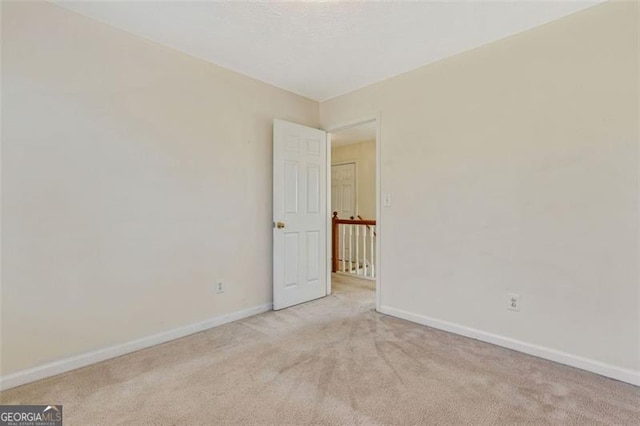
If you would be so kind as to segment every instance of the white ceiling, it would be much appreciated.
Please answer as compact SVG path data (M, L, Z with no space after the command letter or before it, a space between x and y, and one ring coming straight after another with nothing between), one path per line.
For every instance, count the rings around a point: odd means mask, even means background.
M515 0L503 1L341 2L190 2L174 0L170 2L131 1L127 2L55 2L63 7L276 86L318 101L325 100L438 60L551 21L598 3L603 0L580 2L563 0L529 1Z
M339 146L372 140L376 139L376 122L370 122L368 123L348 128L344 130L333 133L332 132L331 139L332 146Z

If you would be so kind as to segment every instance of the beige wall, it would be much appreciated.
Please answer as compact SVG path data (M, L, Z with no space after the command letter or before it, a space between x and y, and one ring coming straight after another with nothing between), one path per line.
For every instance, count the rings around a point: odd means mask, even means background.
M216 316L271 302L271 143L273 117L318 126L318 104L48 4L2 2L2 264L2 375L204 320ZM220 279L227 285L223 295L215 294L213 286Z
M365 141L351 144L332 147L331 152L331 160L333 164L348 162L356 162L357 210L359 215L366 219L375 219L376 215L375 194L375 169L376 153L375 140L371 141Z
M271 119L276 117L314 126L318 125L318 104L47 4L2 2L2 294L0 371L3 375L271 301ZM392 193L393 205L382 210L382 304L398 311L449 322L626 369L639 371L638 210L638 40L637 4L605 4L547 25L320 104L321 121L327 128L381 112L382 191ZM523 308L518 314L506 310L506 292L520 293ZM217 296L212 287L219 279L226 283L226 293Z
M640 371L638 245L638 3L607 3L521 34L442 61L320 104L322 124L326 127L381 113L381 190L392 194L393 206L382 209L381 252L382 306L421 320L432 319L550 349L626 372ZM517 313L506 310L506 293L521 294L521 311Z

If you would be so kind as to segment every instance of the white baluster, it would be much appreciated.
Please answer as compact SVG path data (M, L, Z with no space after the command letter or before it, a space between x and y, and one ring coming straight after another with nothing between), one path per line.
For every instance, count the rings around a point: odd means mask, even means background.
M367 277L367 229L365 226L363 229L363 276Z
M375 261L376 257L374 251L374 242L375 226L371 226L370 229L370 240L371 262L371 277L375 279Z
M353 253L352 245L353 235L353 225L349 223L349 273L352 273L353 269L352 253Z
M355 259L356 267L356 275L360 275L359 258L359 230L360 226L356 224L355 229L355 235L356 255Z
M345 252L346 242L345 238L346 234L346 225L342 224L338 225L341 227L342 231L342 236L341 240L342 248L342 271L346 273L346 261Z

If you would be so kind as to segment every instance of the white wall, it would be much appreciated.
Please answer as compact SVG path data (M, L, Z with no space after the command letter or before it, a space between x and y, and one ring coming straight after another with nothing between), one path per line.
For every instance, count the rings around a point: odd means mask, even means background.
M382 209L381 252L382 306L387 312L524 349L629 380L640 370L638 210L638 6L636 2L604 4L527 32L442 61L320 104L322 124L327 128L381 112L381 190L392 194L393 206ZM506 309L508 291L521 294L521 311L517 313Z
M272 283L271 222L271 122L276 117L317 127L319 104L131 35L47 3L2 3L2 251L1 376L75 355L140 338L221 315L271 302ZM225 294L216 295L212 287L220 279L226 284Z
M348 162L356 162L357 209L358 214L365 219L376 219L375 173L376 151L375 140L371 141L365 141L332 147L331 158L332 164Z

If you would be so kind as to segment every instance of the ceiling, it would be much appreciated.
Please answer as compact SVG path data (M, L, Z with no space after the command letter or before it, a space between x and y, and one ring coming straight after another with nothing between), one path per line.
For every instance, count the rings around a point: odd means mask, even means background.
M170 2L127 1L123 2L54 2L61 6L119 28L314 100L322 101L447 57L543 24L596 4L602 0L582 2L564 0L528 1L517 0L503 1L341 2L190 2L175 0Z
M376 138L376 122L375 121L351 127L331 134L331 142L332 146L341 146L361 142L375 140Z

